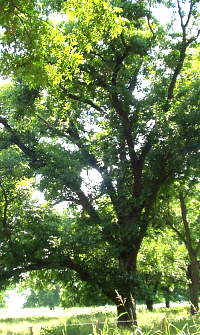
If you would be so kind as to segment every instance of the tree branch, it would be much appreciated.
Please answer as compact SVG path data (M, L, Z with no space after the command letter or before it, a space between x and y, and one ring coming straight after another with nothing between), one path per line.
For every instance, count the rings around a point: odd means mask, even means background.
M11 135L12 136L12 140L25 154L26 155L30 158L31 158L32 161L36 161L37 160L37 156L35 151L31 149L28 148L22 141L20 137L17 133L8 123L6 119L0 116L0 122Z
M170 101L173 99L175 86L176 86L177 79L183 67L184 62L186 55L186 50L191 43L196 40L196 39L200 33L200 30L198 30L197 36L191 38L187 40L187 38L186 29L188 25L191 18L193 6L194 6L194 4L191 0L188 16L186 21L184 24L183 19L184 15L183 15L180 3L180 0L177 0L178 7L178 11L181 21L182 33L183 31L182 38L182 44L179 53L179 58L177 62L177 65L172 76L168 89L167 96L167 103L165 104L164 109L166 111L168 110L170 105Z
M194 2L192 1L190 2L190 6L187 18L185 24L183 21L184 16L182 12L182 9L180 4L180 0L177 0L178 10L179 15L180 17L182 30L185 32L191 18L192 12L194 6Z
M137 82L137 77L139 73L142 63L142 60L140 66L137 66L139 67L135 69L133 74L130 80L129 81L128 89L131 94L132 94L132 93L134 90L136 86Z
M190 256L191 257L194 253L194 251L192 245L191 236L189 228L189 224L187 220L187 210L184 197L182 191L179 191L179 197L181 209L181 214L184 228L185 234L185 243Z
M200 251L200 238L197 243L197 245L195 249L195 253L197 256Z
M184 25L185 29L188 25L192 14L192 12L194 5L193 1L190 2L190 7L187 19Z
M63 259L62 258L52 259L53 258L46 259L40 260L42 259L34 260L31 264L20 266L22 265L19 265L12 269L7 271L3 271L3 269L1 269L0 277L0 281L7 280L13 277L14 278L18 278L21 274L35 270L46 270L44 269L55 270L65 269L67 268L76 272L77 272L82 280L87 281L89 280L89 273L78 264L73 261L69 256L68 256Z
M3 195L4 201L3 213L2 220L3 228L5 236L6 239L10 239L10 231L8 223L8 215L7 215L9 203L8 201L8 197L6 192L1 182L0 183L0 187Z
M100 222L100 218L97 212L93 206L92 205L88 198L84 193L82 190L78 190L80 191L74 192L77 194L79 201L79 203L83 208L90 216L91 218L95 220L96 223L98 223Z
M94 274L89 271L84 264L81 265L72 260L70 256L66 256L63 258L58 258L52 259L52 258L40 260L36 260L32 263L24 266L18 265L17 267L7 271L3 271L1 268L0 277L0 281L5 281L11 279L11 278L19 280L20 276L24 273L29 272L36 270L64 270L68 269L76 272L82 281L86 281L94 285L94 280L93 278ZM95 283L102 291L108 298L114 301L115 297L114 290L107 289L105 279L104 280L104 285L101 278L95 278Z
M74 144L78 146L87 162L90 167L96 169L101 175L104 181L104 184L107 190L108 195L109 195L112 202L116 211L118 207L117 202L117 197L116 192L112 184L112 181L110 176L109 175L106 165L104 163L104 166L100 166L100 165L94 154L90 152L85 143L80 137L78 132L77 129L72 122L71 122L69 126L66 130L66 132L63 132L58 129L55 128L48 122L42 117L38 115L38 119L39 117L45 124L49 129L60 135L64 137L70 138L70 139Z
M81 98L81 97L74 94L68 93L67 94L67 90L65 90L62 88L63 92L64 90L65 92L67 96L68 97L73 100L75 101L79 101L79 102L87 104L96 110L102 113L105 111L101 108L101 107L96 104L91 100L89 99Z
M155 33L152 27L150 20L151 12L152 2L153 1L149 0L149 12L146 17L147 17L147 20L149 28L153 36L154 39L155 37Z
M151 191L145 202L143 204L144 209L145 207L145 212L148 213L151 209L153 205L157 195L161 187L173 173L172 171L165 171L166 162L168 157L168 154L166 158L163 157L162 166L160 166L160 176L159 176L152 182L151 187L150 186Z
M173 98L174 91L176 84L178 76L180 73L182 69L186 55L186 51L187 45L182 43L182 47L180 53L178 63L176 67L172 76L171 81L168 88L167 97L167 109L168 107L170 102Z
M177 234L181 241L184 241L182 242L186 243L186 239L185 239L184 235L182 235L180 231L175 227L171 221L166 219L165 223Z
M125 52L120 56L118 56L115 60L115 64L114 68L111 83L112 81L112 86L116 86L117 82L117 77L120 70L123 64L124 59L128 56L129 52L128 54L128 49L126 48Z
M82 151L87 158L90 166L98 170L103 176L108 193L111 199L116 210L117 210L116 193L113 186L105 167L100 167L94 155L90 154L86 147L81 140L75 128L70 127L67 131L77 146L82 149ZM4 118L0 117L0 121L4 126L9 133L11 133L13 142L30 158L35 162L38 159L36 151L31 150L26 146L22 143L20 136L12 129ZM80 203L87 212L92 217L99 221L99 218L95 210L87 198L81 190L76 193L79 199ZM41 117L37 116L44 121L46 125L52 129L51 125Z
M101 75L97 72L96 68L94 67L90 64L84 64L82 67L83 71L84 71L90 75L93 80L93 84L91 84L102 88L108 92L112 91L111 90L111 87L109 86L105 80L105 76ZM82 86L82 85L89 86L88 84L84 82L76 81L76 83L77 83ZM105 64L104 66L106 66Z
M119 116L122 122L123 130L124 134L128 147L131 164L134 171L135 167L135 163L137 160L137 156L134 149L134 140L132 134L132 129L130 121L128 117L127 111L125 111L121 102L118 97L117 93L115 91L111 96L113 106L116 112Z
M182 13L181 4L180 6L180 2L181 1L177 0L178 10L179 15L181 22L181 26L183 30L185 30L185 26L183 22L183 19L184 15Z
M116 192L112 184L112 180L108 172L106 165L102 166L98 163L98 161L93 153L90 153L87 147L83 142L80 137L77 130L74 126L68 128L68 130L67 130L71 137L79 148L80 148L84 156L87 160L89 166L97 170L101 175L104 181L104 184L107 190L107 192L113 204L116 211L117 213L118 205Z

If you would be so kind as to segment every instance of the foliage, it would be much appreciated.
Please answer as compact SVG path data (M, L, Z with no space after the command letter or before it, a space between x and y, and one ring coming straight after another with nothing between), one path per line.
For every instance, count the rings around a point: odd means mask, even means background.
M180 176L177 180L174 185L173 184L166 195L167 201L162 207L161 211L163 219L166 223L176 234L179 240L184 243L187 253L187 266L186 271L189 287L189 293L191 305L191 311L193 315L198 311L200 272L199 262L200 258L199 220L199 182L194 169L190 169L189 178L186 179Z
M5 299L6 297L6 293L2 292L4 293L1 292L0 297L0 308L2 308L6 307L6 303Z
M66 283L62 285L61 294L61 306L65 308L67 307L78 306L102 306L110 303L109 299L106 298L99 289L95 285L91 285L86 282L80 281L80 279L74 274L69 282Z
M33 189L31 185L33 181L25 177L29 175L27 171L27 164L21 158L20 153L12 149L7 150L2 150L0 154L1 175L0 190L1 232L1 273L12 274L4 277L0 276L1 287L7 286L9 282L18 280L22 276L25 270L17 268L18 261L22 264L26 264L26 271L29 271L29 266L30 262L37 262L48 254L48 248L54 248L55 231L58 233L57 227L59 223L58 215L50 210L47 204L41 206L32 199ZM16 268L16 271L12 270Z
M46 306L51 308L52 310L55 306L59 306L60 303L59 290L60 292L59 287L58 287L53 290L45 290L36 292L33 290L31 290L29 295L27 295L26 300L26 301L23 306L23 308L36 307Z
M192 249L196 250L197 256L198 258L200 252L199 247L200 243L199 238L200 231L199 230L199 212L198 208L199 204L199 189L200 187L198 179L193 175L186 181L180 179L174 184L166 195L167 202L166 203L166 207L163 206L163 216L165 219L166 223L178 236L179 240L183 241L188 251L188 243L186 233L186 228L184 225L181 209L180 193L182 194L184 199L185 204L187 213L186 213L189 226L191 245Z
M187 268L187 254L185 246L178 241L175 233L168 229L161 231L157 230L157 232L150 232L148 236L144 238L138 257L138 270L141 274L141 289L138 295L139 299L155 302L156 296L159 293L163 294L167 288L167 292L169 300L180 300L180 296L187 298L187 294L185 288L187 284L186 272Z

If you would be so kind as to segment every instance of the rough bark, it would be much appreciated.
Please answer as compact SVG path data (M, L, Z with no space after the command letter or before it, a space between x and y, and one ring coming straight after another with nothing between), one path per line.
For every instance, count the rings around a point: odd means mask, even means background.
M193 260L189 266L188 267L188 278L190 282L189 283L189 291L191 307L191 315L194 315L198 313L199 309L199 292L200 282L199 265L197 260Z
M197 257L198 251L198 247L196 248L193 247L191 235L189 227L189 223L187 219L187 209L184 196L182 192L180 192L179 195L180 202L181 208L181 213L184 227L185 235L185 243L188 253L190 261L190 265L189 263L188 268L187 274L189 281L189 291L191 307L191 315L192 315L196 314L199 310L199 303L198 305L199 295L200 280L199 263Z

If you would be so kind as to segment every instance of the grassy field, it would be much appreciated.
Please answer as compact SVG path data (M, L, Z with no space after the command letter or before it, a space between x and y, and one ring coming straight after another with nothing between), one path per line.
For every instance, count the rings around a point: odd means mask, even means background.
M65 325L67 321L71 322L71 320L75 318L76 322L82 319L87 320L87 323L95 318L95 322L97 320L94 316L100 314L103 316L105 315L104 319L109 312L114 314L115 308L113 307L91 307L89 308L86 307L82 308L68 308L70 309L55 308L53 311L48 308L27 308L18 310L16 309L0 309L0 335L17 335L15 334L25 335L30 333L29 329L32 327L34 335L39 335L41 327L52 327L60 324Z
M97 334L108 335L121 334L124 332L116 330L116 321L115 308L111 306L107 306L103 307L79 308L62 309L57 307L54 311L47 308L24 309L20 310L15 309L14 311L4 309L0 309L0 335L28 335L32 333L34 335L49 335L93 335L91 334L97 335L96 328L97 321L99 330ZM157 308L152 313L143 308L138 308L138 320L139 328L136 332L137 335L147 334L149 335L160 334L175 335L173 334L186 335L200 335L200 321L198 317L192 318L189 315L188 307L173 307L169 309L161 308Z

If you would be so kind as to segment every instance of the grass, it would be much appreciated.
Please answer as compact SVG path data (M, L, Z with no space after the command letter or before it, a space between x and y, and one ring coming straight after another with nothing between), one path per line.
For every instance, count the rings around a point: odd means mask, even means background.
M58 308L51 312L48 308L28 309L24 309L13 314L10 312L4 310L0 310L0 335L30 335L30 327L32 327L33 335L117 335L128 334L128 331L124 332L116 328L116 321L115 308L108 306L105 307L87 308L71 308L65 310ZM142 308L138 310L138 321L139 327L135 334L140 335L173 335L177 334L182 335L200 335L200 321L198 317L189 317L189 307L178 306L180 307L173 307L169 309L161 308L155 309L152 313Z
M176 334L183 335L200 335L200 323L199 316L193 317L189 316L189 307L174 307L169 309L160 308L152 312L144 311L138 314L138 324L141 325L142 331L145 334L153 335L154 334L161 334L172 335Z
M9 333L16 335L16 334L25 335L30 334L29 327L33 327L34 335L40 335L40 331L41 327L52 327L60 324L65 325L67 320L72 323L72 320L76 319L76 323L81 322L90 322L87 320L91 319L92 315L101 311L106 311L106 308L99 307L85 308L70 308L65 310L60 308L56 308L55 310L50 310L47 308L34 308L30 309L14 310L0 309L0 335L9 335ZM82 314L85 316L81 318ZM107 310L111 310L108 307Z

